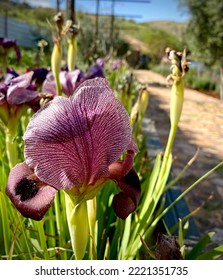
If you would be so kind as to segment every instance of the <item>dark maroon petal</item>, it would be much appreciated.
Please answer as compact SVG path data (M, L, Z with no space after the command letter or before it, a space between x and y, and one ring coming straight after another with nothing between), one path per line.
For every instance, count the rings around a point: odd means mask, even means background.
M87 79L91 79L96 77L103 78L105 77L103 67L99 66L101 65L95 64L93 65L88 68L88 72L86 76Z
M84 184L93 184L102 177L109 178L109 173L108 168L112 163L117 161L132 141L132 131L128 114L121 103L116 99L106 80L97 78L83 82L77 89L75 93L71 98L61 97L56 97L35 114L30 121L24 136L25 144L25 153L26 163L33 168L36 175L44 182L57 188L69 189L75 186L80 186Z
M0 45L5 49L10 49L11 47L15 47L16 45L16 40L14 40L6 38L0 38Z
M16 55L16 60L19 62L21 59L21 55L20 48L16 45L15 44L14 48Z
M118 181L117 182L118 185L122 191L114 196L113 203L113 207L115 212L118 217L124 220L128 217L128 215L136 210L138 204L140 193L140 181L138 176L135 170L132 168L129 172L128 174Z
M34 81L34 83L38 85L42 85L42 84L45 80L47 76L47 75L49 72L49 70L45 68L35 68L31 70L34 72L34 73L32 77L32 81Z
M32 170L24 163L19 163L11 170L9 175L6 189L6 193L9 197L17 209L23 216L36 220L41 220L48 209L49 209L57 191L57 190L50 186L42 182L34 175Z

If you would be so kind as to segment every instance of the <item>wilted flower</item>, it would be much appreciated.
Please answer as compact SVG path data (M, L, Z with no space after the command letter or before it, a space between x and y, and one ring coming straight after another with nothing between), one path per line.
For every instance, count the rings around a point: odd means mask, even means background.
M133 167L134 154L138 151L136 145L132 138L132 131L128 114L121 103L116 99L106 80L98 78L84 81L77 89L74 95L67 97L58 96L48 103L33 116L24 135L25 147L25 162L17 164L10 172L7 185L6 192L19 211L26 217L38 220L42 219L52 202L57 191L64 190L73 200L77 206L87 200L94 198L107 180L114 180L122 191L114 196L113 205L116 214L123 219L136 209L140 193L140 183L136 172ZM120 160L120 156L126 151L125 159Z

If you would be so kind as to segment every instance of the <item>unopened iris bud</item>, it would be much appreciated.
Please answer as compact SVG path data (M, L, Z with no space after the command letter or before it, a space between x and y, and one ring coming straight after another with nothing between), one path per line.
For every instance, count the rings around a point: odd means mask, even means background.
M167 56L171 62L172 66L171 67L172 72L167 78L168 81L172 81L173 83L171 91L170 117L171 125L173 126L177 126L179 122L179 121L182 111L184 99L184 76L185 74L188 70L188 63L186 60L186 50L182 53L177 53L176 51L168 49L167 48L166 51Z
M77 27L74 25L70 27L69 31L70 35L68 39L68 50L67 59L68 69L69 71L73 71L75 67L76 63L77 53L77 41L78 27Z
M71 243L76 259L79 260L83 259L86 249L88 241L89 233L89 224L88 220L87 203L83 202L76 206L74 202L73 203L72 197L66 194L65 196L67 220L71 239Z
M57 37L53 35L53 37L54 45L51 57L51 64L52 72L54 76L56 82L56 86L58 95L61 95L61 86L59 80L59 73L61 68L62 52L62 41L63 25L64 21L63 18L62 13L58 13L54 18L54 20L57 26L58 31L58 35Z
M60 41L56 42L55 42L52 53L51 58L51 66L52 72L54 76L56 83L57 91L58 95L61 95L61 86L59 80L59 75L61 67L62 52L62 48L61 43Z
M59 12L54 18L54 20L56 24L58 29L58 33L60 34L62 33L64 21L63 16L61 12Z

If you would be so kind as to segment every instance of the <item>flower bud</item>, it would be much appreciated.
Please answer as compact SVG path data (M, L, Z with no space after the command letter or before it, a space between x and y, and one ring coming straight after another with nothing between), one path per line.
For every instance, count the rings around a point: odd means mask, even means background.
M67 220L70 234L71 238L72 249L73 249L76 259L80 260L84 257L88 241L89 235L89 225L88 220L87 203L83 202L75 206L75 204L72 199L72 197L66 194L65 196Z

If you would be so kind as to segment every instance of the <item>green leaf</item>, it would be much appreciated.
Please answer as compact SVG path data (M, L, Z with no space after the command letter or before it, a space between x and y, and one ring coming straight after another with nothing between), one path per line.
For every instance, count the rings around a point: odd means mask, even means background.
M197 243L198 244L195 244L191 251L186 255L186 259L191 260L198 259L198 258L202 253L202 252L207 245L208 244L210 243L211 239L215 233L213 232L211 232L207 234L200 239Z
M198 257L197 260L213 260L218 258L222 256L223 256L223 245L220 246L215 248L207 252L206 252Z

